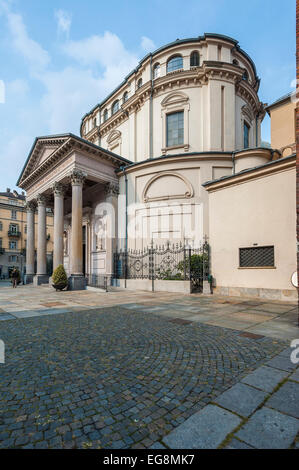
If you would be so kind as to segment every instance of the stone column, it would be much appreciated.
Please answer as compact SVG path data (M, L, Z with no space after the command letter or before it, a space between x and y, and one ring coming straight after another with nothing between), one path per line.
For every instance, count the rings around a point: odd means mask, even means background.
M117 248L118 224L118 200L119 188L118 184L114 183L108 183L105 188L107 208L107 225L106 248L106 270L108 285L111 285L111 281L113 277L114 271L114 254Z
M53 189L54 195L54 242L53 265L53 272L57 267L58 265L63 264L64 260L64 186L60 183L54 183Z
M85 176L83 172L79 170L73 170L71 175L72 193L72 212L71 231L72 229L70 259L71 271L71 275L69 279L69 286L70 290L81 290L85 289L86 285L85 279L83 275L83 256L82 233L82 212L83 198L82 193Z
M41 194L37 196L38 212L38 223L37 246L37 272L34 278L34 284L38 285L50 282L49 281L49 276L47 275L46 252L46 247L47 243L46 236L46 197Z
M35 209L36 207L33 201L31 201L26 204L27 217L26 219L27 225L27 229L26 252L26 267L25 284L33 283L33 279L35 272L34 268L35 260Z

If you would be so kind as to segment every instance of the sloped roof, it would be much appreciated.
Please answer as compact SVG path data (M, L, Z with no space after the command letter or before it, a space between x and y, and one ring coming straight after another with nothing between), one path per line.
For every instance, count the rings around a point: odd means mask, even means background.
M116 154L71 133L66 134L50 135L46 136L36 137L17 182L17 187L33 172L41 165L37 165L43 148L50 145L53 147L53 153L50 152L43 163L48 164L52 158L54 158L58 151L65 151L64 147L74 145L77 143L86 148L92 149L102 155L103 157L112 161L119 167L128 164L132 163L132 162Z

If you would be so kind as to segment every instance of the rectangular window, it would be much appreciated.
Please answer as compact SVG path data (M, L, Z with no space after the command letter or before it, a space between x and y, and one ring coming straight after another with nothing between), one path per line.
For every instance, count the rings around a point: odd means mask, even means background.
M17 262L18 261L18 257L16 255L12 255L10 256L9 257L9 262Z
M16 220L17 218L17 211L16 210L12 210L11 213L11 219L12 219Z
M184 144L184 111L170 114L166 116L167 121L166 123L167 141L166 146L169 147Z
M24 233L27 234L27 225L25 225L24 229Z
M9 230L14 233L17 233L18 229L18 225L14 224L10 224L10 226Z
M9 241L9 249L13 250L16 249L17 249L17 241Z
M260 247L239 248L239 267L274 267L274 246L258 246Z
M3 229L3 225L1 221L0 223L0 231L4 230Z
M0 248L2 248L2 238L0 238Z
M245 121L244 123L244 149L247 148L249 148L249 132L250 128L248 124Z

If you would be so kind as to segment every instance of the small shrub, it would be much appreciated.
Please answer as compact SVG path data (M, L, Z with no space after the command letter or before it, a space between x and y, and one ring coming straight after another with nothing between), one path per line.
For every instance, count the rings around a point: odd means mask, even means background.
M61 285L66 286L68 282L67 276L63 265L61 264L57 266L57 267L54 271L52 276L52 280L54 285Z

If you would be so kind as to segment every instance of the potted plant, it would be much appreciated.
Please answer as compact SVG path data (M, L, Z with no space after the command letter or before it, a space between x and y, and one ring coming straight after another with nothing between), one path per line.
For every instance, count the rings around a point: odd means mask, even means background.
M67 287L68 283L68 281L66 273L63 265L61 264L57 266L57 267L54 271L52 276L52 280L53 284L52 285L56 290L56 291L60 290L61 291Z

